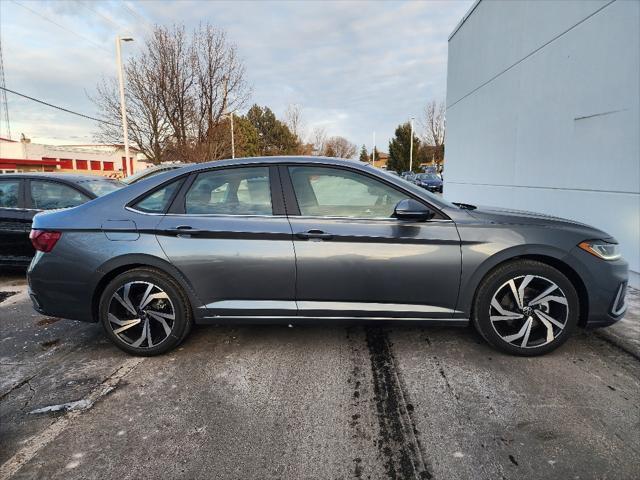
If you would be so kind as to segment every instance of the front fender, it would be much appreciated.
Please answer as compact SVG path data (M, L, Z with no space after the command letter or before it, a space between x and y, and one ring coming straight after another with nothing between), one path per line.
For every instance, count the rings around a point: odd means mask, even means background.
M571 268L581 277L586 273L586 269L573 257L565 250L548 245L540 244L521 244L507 247L497 251L483 251L476 245L468 245L462 244L462 268L460 292L456 309L470 315L475 294L480 284L487 274L503 263L523 257L549 258L567 265Z

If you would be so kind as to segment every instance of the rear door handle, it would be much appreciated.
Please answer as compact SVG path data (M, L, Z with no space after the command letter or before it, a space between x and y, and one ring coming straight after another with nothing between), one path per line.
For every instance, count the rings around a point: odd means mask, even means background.
M171 234L174 234L179 237L187 238L191 237L191 235L203 232L192 227L187 225L182 225L177 227L173 228L166 229L165 231Z
M333 238L333 235L317 229L313 229L306 232L300 232L295 235L301 239L314 239L329 240Z

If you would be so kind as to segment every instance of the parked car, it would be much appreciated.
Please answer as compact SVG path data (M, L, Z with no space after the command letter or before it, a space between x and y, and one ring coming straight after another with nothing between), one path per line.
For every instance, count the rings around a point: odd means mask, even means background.
M402 172L401 176L406 180L411 182L415 182L415 179L416 175L414 172L410 171L404 171L406 172Z
M85 175L24 173L26 174L0 174L0 266L11 266L24 267L28 265L35 252L29 237L32 219L36 213L46 210L74 207L97 197L121 188L125 185L116 180L95 176Z
M170 171L75 208L35 215L31 238L38 252L28 271L29 293L37 311L51 316L102 323L109 338L122 350L137 355L156 355L174 348L187 336L193 323L284 322L295 325L324 319L421 322L439 325L474 325L491 345L509 353L530 356L552 351L568 339L575 328L610 325L623 317L628 264L619 256L617 241L605 232L580 223L539 214L451 203L391 174L359 162L317 157L264 157L211 162ZM59 272L73 271L73 282Z
M441 179L435 174L429 173L424 173L416 175L415 180L415 184L432 192L438 192L442 193L443 189L443 183Z
M180 163L173 163L169 164L163 164L155 166L149 167L133 175L127 177L122 180L122 182L128 185L135 183L150 177L167 171L172 170L183 167L190 164Z

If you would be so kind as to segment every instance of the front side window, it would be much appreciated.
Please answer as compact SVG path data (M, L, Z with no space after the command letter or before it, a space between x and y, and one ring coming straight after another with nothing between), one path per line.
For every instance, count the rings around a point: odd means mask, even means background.
M318 216L368 218L388 218L392 216L397 203L410 197L387 185L370 177L352 171L334 168L305 166L291 166L289 170L301 215L306 216Z
M59 182L55 182L36 180L30 180L30 191L32 208L42 210L65 208L75 207L89 201L89 197L74 188Z
M19 180L0 180L0 208L18 208Z
M246 167L244 168L214 170L198 174L185 197L185 214L261 215L272 215L271 194L269 180L269 167Z
M132 206L135 209L147 213L164 213L167 209L175 194L182 184L185 179L179 179L156 190L146 196Z

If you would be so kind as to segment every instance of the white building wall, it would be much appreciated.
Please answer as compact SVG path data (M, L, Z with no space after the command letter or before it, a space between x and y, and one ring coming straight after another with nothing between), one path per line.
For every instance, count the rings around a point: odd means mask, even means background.
M640 277L640 2L623 0L607 1L502 1L480 0L449 39L446 160L444 196L449 200L538 211L581 221L603 229L617 238L632 272L631 283L638 286Z

